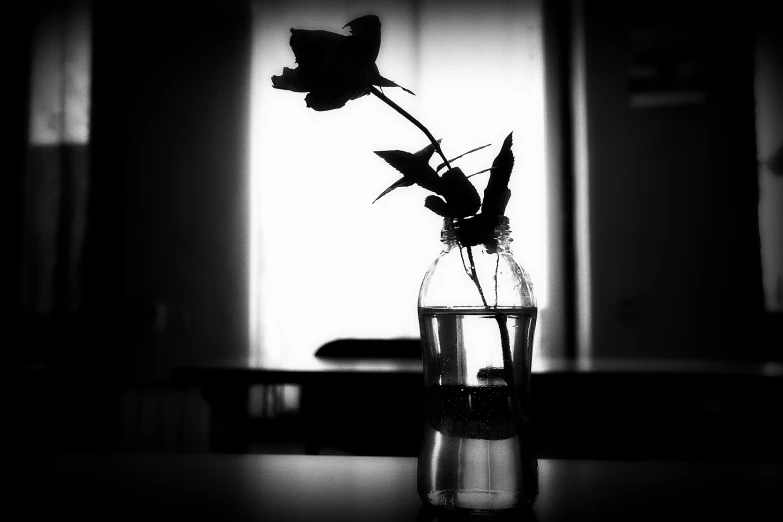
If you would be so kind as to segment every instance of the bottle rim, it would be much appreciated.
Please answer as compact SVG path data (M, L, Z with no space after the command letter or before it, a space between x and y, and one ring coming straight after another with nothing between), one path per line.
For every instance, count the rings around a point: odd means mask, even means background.
M511 231L509 218L503 215L489 215L479 214L466 218L444 218L443 227L441 233L441 240L445 243L455 241L459 242L462 246L472 246L480 244L490 244L497 245L513 241L510 235Z

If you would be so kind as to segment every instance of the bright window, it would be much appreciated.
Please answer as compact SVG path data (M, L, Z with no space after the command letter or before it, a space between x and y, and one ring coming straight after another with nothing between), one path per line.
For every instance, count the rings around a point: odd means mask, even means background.
M386 94L425 124L441 143L448 158L489 142L492 146L458 161L466 175L489 167L507 134L513 130L516 164L511 183L512 197L508 212L513 232L515 257L532 276L542 316L549 304L544 125L544 88L541 9L538 1L512 2L485 0L454 9L447 1L394 2L296 2L296 7L258 1L254 14L253 86L251 120L251 337L254 354L270 359L289 354L311 354L324 343L340 337L419 337L416 304L421 278L440 250L441 219L422 206L427 192L417 187L399 189L372 205L377 195L400 176L372 152L390 149L414 151L428 144L426 137L401 116L372 95L352 101L339 110L318 113L305 107L304 94L273 90L270 77L295 64L289 44L290 27L339 31L346 22L365 14L378 14L382 23L382 43L377 63L382 75L416 92L414 97L398 89L385 89ZM483 175L472 178L481 194L487 177Z

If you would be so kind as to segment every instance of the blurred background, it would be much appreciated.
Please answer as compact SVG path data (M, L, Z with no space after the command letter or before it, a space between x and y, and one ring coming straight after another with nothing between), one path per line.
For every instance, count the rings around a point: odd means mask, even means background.
M31 0L4 7L5 82L10 94L3 126L3 306L2 413L7 416L4 448L208 452L210 411L204 394L171 378L174 368L226 358L274 360L294 354L309 356L327 342L341 338L414 338L419 334L414 303L422 276L439 251L440 219L422 207L425 194L412 187L370 204L397 176L372 150L417 150L427 143L410 124L370 95L326 114L307 110L301 94L272 90L270 77L295 64L288 42L291 27L336 31L356 17L375 12L383 22L380 73L417 93L415 97L393 88L385 92L430 128L450 156L490 143L460 165L467 174L488 167L507 133L514 132L516 162L510 209L515 257L532 275L540 305L535 355L538 359L636 362L661 360L720 366L722 373L783 360L783 46L779 7L753 0L722 9L700 2L627 2L590 0L450 2L441 0L299 2L231 0L109 2ZM718 426L726 414L761 429L781 404L780 386L743 387L728 377L717 396L700 396L695 405ZM645 403L616 403L629 390L601 382L596 407L607 420ZM557 398L576 411L583 381L567 379ZM249 414L264 416L269 390L250 389ZM297 388L292 387L282 409L297 407Z

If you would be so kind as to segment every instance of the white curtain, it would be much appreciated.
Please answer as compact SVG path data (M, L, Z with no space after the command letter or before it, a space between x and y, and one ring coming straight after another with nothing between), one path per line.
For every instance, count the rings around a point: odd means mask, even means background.
M81 306L80 269L86 226L89 182L88 169L90 124L91 44L91 2L87 0L71 0L43 6L36 12L32 46L29 111L27 171L25 181L24 268L22 282L22 303L25 310L44 315L56 312L78 312Z
M272 89L271 77L296 64L289 45L290 27L341 32L345 23L365 14L378 14L382 24L382 41L377 63L382 75L416 92L414 97L396 88L384 92L428 127L450 158L487 142L493 145L458 162L467 175L490 166L506 135L513 131L516 163L511 182L512 197L509 207L515 257L532 276L541 311L535 353L547 354L540 341L546 334L549 298L544 126L544 76L541 5L539 1L448 2L429 0L393 2L259 2L254 9L254 51L251 126L251 201L250 318L253 355L267 359L313 354L322 344L340 337L419 337L416 304L421 278L440 250L441 219L422 206L426 193L418 187L396 190L373 205L374 198L400 176L372 152L391 149L414 151L428 144L426 137L405 119L372 95L352 101L341 109L320 113L306 108L302 94ZM481 175L472 179L481 193L488 177Z

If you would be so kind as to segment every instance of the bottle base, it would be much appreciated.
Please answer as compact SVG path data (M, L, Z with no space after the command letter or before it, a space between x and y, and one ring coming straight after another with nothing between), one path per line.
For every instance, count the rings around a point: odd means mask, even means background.
M462 489L454 489L425 492L420 490L419 495L425 506L446 511L462 512L474 514L495 514L503 512L530 511L533 505L524 496L517 492Z

